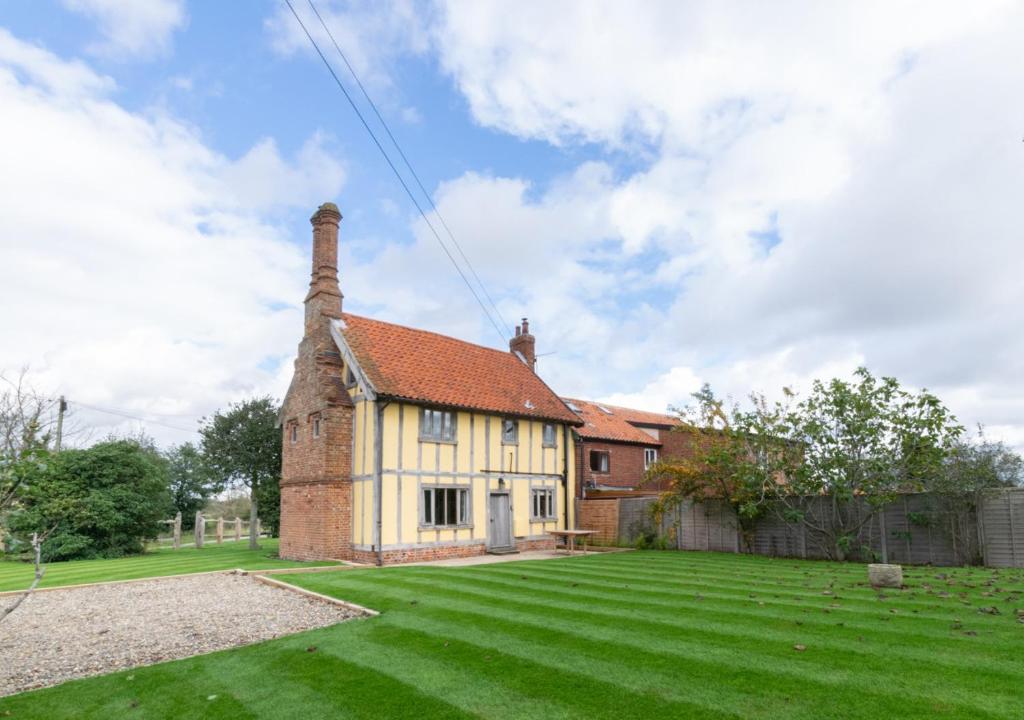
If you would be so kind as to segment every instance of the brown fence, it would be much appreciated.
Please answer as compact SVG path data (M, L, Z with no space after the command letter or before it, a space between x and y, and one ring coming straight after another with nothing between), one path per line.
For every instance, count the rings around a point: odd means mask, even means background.
M1024 488L986 492L979 500L977 511L956 511L944 499L925 493L904 495L872 515L866 503L851 509L867 519L852 546L853 558L906 564L961 565L981 562L994 567L1024 567ZM596 530L595 539L608 543L633 544L643 538L674 549L740 552L743 546L739 525L730 505L717 501L684 504L656 519L652 511L655 498L580 500L578 519L581 528ZM802 523L788 522L771 512L756 523L751 549L755 554L816 559L827 558L825 539ZM803 505L810 518L825 512L830 499L810 497Z

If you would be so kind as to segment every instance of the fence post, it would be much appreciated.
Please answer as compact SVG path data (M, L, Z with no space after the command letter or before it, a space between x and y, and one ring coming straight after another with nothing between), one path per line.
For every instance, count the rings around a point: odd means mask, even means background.
M235 541L237 542L241 540L242 522L240 517L236 516L234 523L234 529Z
M176 550L180 549L181 539L182 516L180 511L178 511L174 519L173 528L173 548Z
M224 527L224 520L222 516L219 516L217 521L216 532L216 542L219 546L223 543Z
M205 531L205 519L200 511L196 511L195 530L195 547L200 550L203 546Z

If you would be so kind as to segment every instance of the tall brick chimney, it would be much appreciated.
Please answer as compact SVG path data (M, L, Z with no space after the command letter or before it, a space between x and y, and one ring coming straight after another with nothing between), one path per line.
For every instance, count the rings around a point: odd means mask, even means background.
M340 318L343 298L338 281L338 239L339 225L342 215L335 204L329 202L321 205L310 219L313 229L312 269L309 291L305 299L305 334L308 335L321 327L323 317Z
M334 203L325 203L312 215L313 237L311 282L305 301L304 333L298 348L293 375L281 412L282 452L280 535L279 556L289 559L352 559L352 516L351 456L353 424L353 404L343 382L343 360L331 333L331 320L341 317L342 297L338 281L338 233L341 214Z
M512 338L509 343L510 350L513 354L518 353L524 358L528 366L535 372L536 359L535 346L535 339L533 335L529 333L529 328L528 319L524 317L521 325L517 325L515 329L515 337Z

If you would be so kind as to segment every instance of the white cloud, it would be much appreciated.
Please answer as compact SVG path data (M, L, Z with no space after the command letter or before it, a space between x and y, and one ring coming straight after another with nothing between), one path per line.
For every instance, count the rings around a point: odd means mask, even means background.
M94 19L104 40L89 47L89 51L95 54L119 59L155 57L169 51L171 35L186 24L187 18L183 0L63 0L65 6L72 11Z
M857 363L941 393L966 422L988 421L1008 438L1023 437L1024 339L1014 321L1024 300L1018 269L1024 262L1020 117L1024 111L1017 70L1024 60L1024 13L1012 3L862 3L842 5L718 3L521 3L514 14L499 2L443 4L432 32L432 46L481 126L558 145L591 142L626 155L643 169L619 178L609 165L590 165L538 196L525 181L469 174L439 190L445 214L476 244L474 258L503 296L520 298L534 316L541 349L557 345L560 353L541 362L547 378L564 392L626 400L658 409L704 379L734 397L791 384L803 390L814 376L847 374ZM439 304L429 321L444 323L445 307Z
M0 144L0 194L4 199L4 222L0 237L5 262L0 263L0 304L3 310L0 370L31 366L34 381L48 391L65 393L73 402L174 416L168 423L192 426L196 417L252 392L283 393L281 366L289 367L302 319L299 307L308 271L305 253L276 225L277 211L297 205L304 209L338 193L344 177L337 160L328 157L323 136L314 135L293 160L283 158L271 140L262 141L239 160L227 158L206 147L193 129L162 113L129 113L108 96L114 84L79 62L68 62L0 31L0 134L19 141ZM184 434L154 425L148 429L163 441L180 441ZM86 415L89 424L120 423L114 416Z

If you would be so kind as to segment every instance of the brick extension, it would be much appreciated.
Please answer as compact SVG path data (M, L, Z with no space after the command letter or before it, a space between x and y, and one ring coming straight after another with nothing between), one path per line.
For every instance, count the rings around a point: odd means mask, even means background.
M351 507L352 503L351 462L353 406L343 382L341 357L330 334L330 320L341 317L342 298L337 275L338 226L342 216L334 204L326 202L313 216L313 258L310 288L305 300L305 332L299 346L292 380L281 412L283 453L281 488L281 533L280 554L283 558L299 560L329 559L352 559ZM319 419L319 436L314 438L313 425Z

